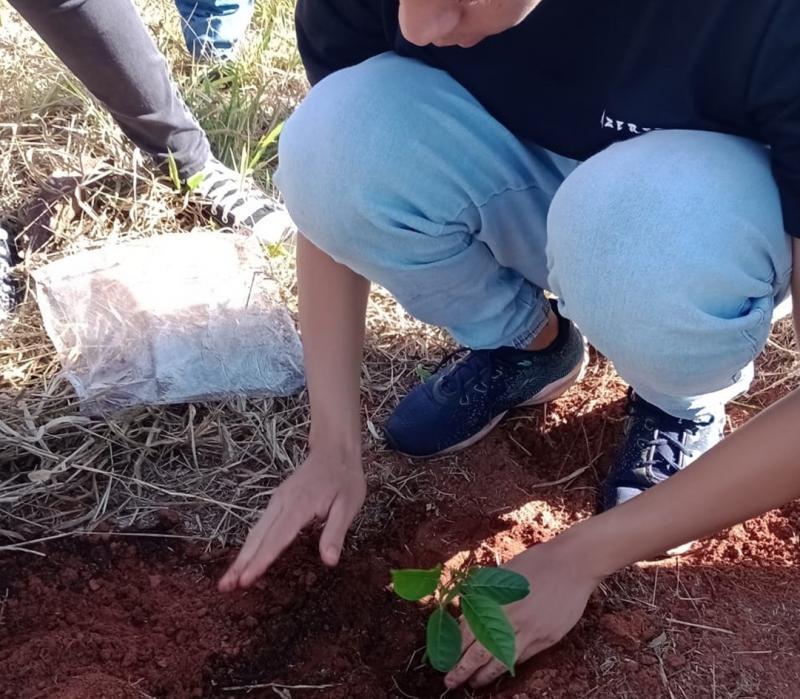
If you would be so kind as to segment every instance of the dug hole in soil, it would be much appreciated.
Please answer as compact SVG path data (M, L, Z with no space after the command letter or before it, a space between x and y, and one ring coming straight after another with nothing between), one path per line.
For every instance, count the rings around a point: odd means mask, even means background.
M623 390L618 386L596 398L591 380L547 408L515 414L483 442L459 456L427 464L412 464L394 455L378 455L400 470L425 469L441 500L397 504L385 528L346 551L339 567L330 571L319 563L315 535L303 536L256 587L244 593L221 595L214 585L234 551L211 551L176 538L99 535L53 542L39 549L44 557L21 553L0 557L0 697L19 699L137 699L143 697L315 697L332 699L442 696L442 677L422 663L426 608L396 599L388 584L391 567L427 567L445 561L458 564L470 553L489 566L544 540L593 511L596 486L607 470L622 429ZM607 580L593 596L583 619L562 643L478 695L510 699L585 697L800 697L797 523L800 507L794 504L728 530L685 558L636 566ZM166 515L156 533L180 533ZM578 477L542 488L589 465ZM468 690L448 693L448 697L471 696Z

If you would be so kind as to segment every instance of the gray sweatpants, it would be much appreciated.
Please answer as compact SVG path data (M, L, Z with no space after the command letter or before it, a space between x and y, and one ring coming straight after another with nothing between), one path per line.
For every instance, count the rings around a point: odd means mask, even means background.
M61 60L99 101L106 106L125 134L142 150L152 155L158 164L163 167L170 152L174 157L181 175L185 178L200 170L210 155L209 143L203 131L185 105L170 77L168 65L149 34L131 0L9 0Z

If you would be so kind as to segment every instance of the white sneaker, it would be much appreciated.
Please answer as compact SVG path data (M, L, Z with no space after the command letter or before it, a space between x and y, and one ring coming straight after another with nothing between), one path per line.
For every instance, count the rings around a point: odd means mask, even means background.
M15 285L11 277L11 271L14 264L13 239L9 233L0 226L0 323L7 319L16 304L16 290Z
M775 322L791 315L793 311L792 297L790 293L780 302L776 305L773 312L772 321Z
M190 195L210 207L213 216L224 225L251 233L261 242L269 244L280 242L294 230L294 226L287 212L279 203L268 196L250 181L212 157L201 171L187 180L187 182L199 181L190 191Z

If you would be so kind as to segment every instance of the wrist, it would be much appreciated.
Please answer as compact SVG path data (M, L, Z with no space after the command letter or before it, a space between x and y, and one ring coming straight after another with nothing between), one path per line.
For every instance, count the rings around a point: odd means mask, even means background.
M317 428L312 424L309 439L309 448L312 453L318 453L332 459L344 462L354 461L361 464L362 448L360 431L351 429L334 429L328 430L321 428Z
M608 518L596 515L578 523L552 540L552 544L557 545L566 559L579 566L581 574L589 577L597 583L630 563L625 555L626 543L623 537L616 536L608 526Z
M309 441L311 448L330 450L334 453L355 454L361 455L361 418L358 402L341 399L336 400L337 394L333 393L326 401L315 401L312 393Z

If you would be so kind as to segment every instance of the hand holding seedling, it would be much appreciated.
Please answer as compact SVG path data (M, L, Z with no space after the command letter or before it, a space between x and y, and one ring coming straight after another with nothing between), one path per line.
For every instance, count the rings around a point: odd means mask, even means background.
M462 654L462 633L456 620L448 611L449 605L459 598L466 625L473 637L478 639L487 654L491 654L513 675L516 656L515 632L501 606L523 599L529 592L529 583L525 577L507 569L475 567L454 571L449 580L442 580L442 565L430 570L392 570L392 578L395 592L404 599L414 601L433 595L438 606L429 618L427 626L427 658L435 669L446 672L455 666Z
M448 582L440 581L442 567L426 570L405 570L391 571L395 592L404 599L417 600L433 595L438 605L427 624L427 658L434 668L446 673L445 682L450 689L467 682L474 687L484 686L507 672L514 673L515 662L522 662L558 642L580 620L590 595L601 579L590 574L571 546L571 537L561 537L549 543L536 546L519 555L503 568L471 568L466 571L456 571ZM459 597L464 618L460 626L446 608Z
M274 492L264 513L250 532L241 551L219 583L220 590L226 592L249 586L264 573L296 537L302 529L314 520L325 521L319 544L321 558L326 565L333 566L338 563L346 533L365 498L366 484L360 459L349 460L334 458L312 452L308 459Z
M516 662L521 663L558 642L569 632L582 616L590 595L601 580L591 574L572 548L569 537L560 537L548 543L535 546L511 560L505 568L518 574L530 582L530 594L505 608L509 624L516 634ZM493 656L470 629L469 617L466 613L461 625L462 644L460 658L454 668L448 672L445 682L449 689L465 683L477 688L488 684L510 669L508 663Z

